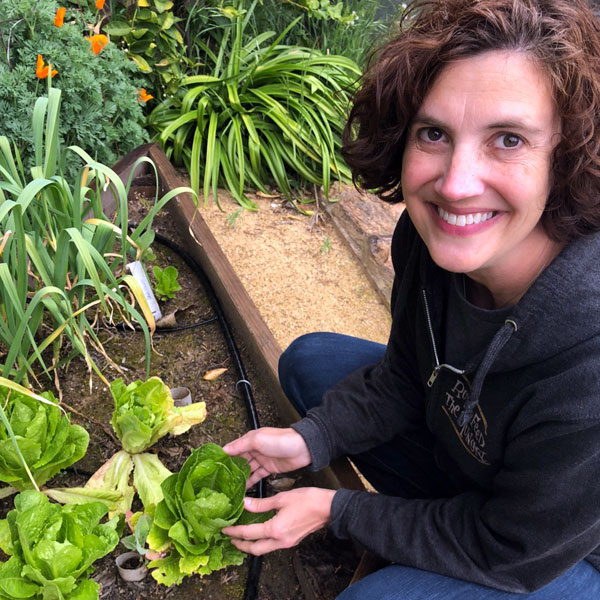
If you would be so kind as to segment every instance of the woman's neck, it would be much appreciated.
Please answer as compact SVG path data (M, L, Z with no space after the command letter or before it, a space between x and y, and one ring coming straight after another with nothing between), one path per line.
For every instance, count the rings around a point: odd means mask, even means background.
M513 269L508 272L499 272L495 271L475 274L466 274L465 289L467 299L473 304L483 309L500 309L516 305L535 281L561 251L564 245L548 239L548 244L544 246L539 253L526 259L521 262L518 269Z

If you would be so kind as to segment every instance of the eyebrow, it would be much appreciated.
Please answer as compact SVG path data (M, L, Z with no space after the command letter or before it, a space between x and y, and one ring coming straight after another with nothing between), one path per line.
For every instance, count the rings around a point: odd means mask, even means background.
M508 119L491 123L485 127L489 130L505 129L508 130L517 130L526 132L531 135L540 135L545 132L538 127L532 126L521 120ZM410 126L417 124L444 129L444 131L447 127L443 122L436 118L426 114L416 115Z

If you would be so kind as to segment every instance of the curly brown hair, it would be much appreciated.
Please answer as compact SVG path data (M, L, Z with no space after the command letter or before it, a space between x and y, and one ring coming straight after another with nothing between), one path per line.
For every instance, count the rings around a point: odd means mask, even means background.
M554 150L552 166L552 184L542 221L546 233L555 241L566 242L585 234L600 231L600 26L588 5L582 0L417 0L409 4L400 25L400 34L372 55L359 90L356 94L343 137L343 155L352 170L355 184L366 189L375 189L383 199L393 202L402 201L401 176L403 154L410 123L439 73L449 62L491 50L513 50L526 53L548 74L562 124L562 138Z

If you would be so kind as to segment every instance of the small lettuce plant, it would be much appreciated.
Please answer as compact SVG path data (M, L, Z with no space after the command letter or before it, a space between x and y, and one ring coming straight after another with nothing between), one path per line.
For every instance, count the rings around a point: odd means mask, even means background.
M114 380L110 387L115 406L111 423L116 434L123 446L124 450L132 454L143 452L153 445L166 434L178 435L187 431L192 425L200 423L206 418L205 402L196 403L176 408L169 388L157 377L152 377L146 381L136 381L126 386L121 378Z
M58 407L56 399L50 391L44 392L38 397L0 387L0 402L3 408L3 421L0 421L0 481L9 484L10 487L0 491L0 497L11 492L20 491L44 484L60 471L81 459L87 450L89 439L88 433L80 426L71 424L68 416Z
M171 473L155 454L146 451L166 434L180 435L206 418L205 402L193 403L183 407L176 407L169 388L156 376L145 381L136 381L126 386L121 378L114 380L110 387L115 406L111 422L113 428L123 447L104 464L90 479L83 488L54 488L45 492L52 498L60 502L81 503L94 499L104 502L110 510L110 515L124 514L131 509L134 496L137 491L146 513L152 515L156 506L163 498L161 484ZM133 486L129 482L133 472Z
M155 291L160 300L173 299L176 292L182 289L177 279L178 277L178 271L174 266L170 265L163 269L157 266L153 266L153 271L156 281Z
M34 490L29 490L19 494L15 499L15 508L9 512L5 520L0 521L0 549L11 557L0 565L0 599L7 600L29 598L35 600L97 600L99 585L88 577L93 571L93 563L112 551L119 543L119 519L115 518L103 524L99 523L107 513L105 505L97 501L77 506L62 506L50 503L46 495Z
M250 467L245 458L227 455L220 446L208 443L192 451L179 472L167 477L161 485L164 498L156 507L152 526L146 540L150 550L164 556L149 563L154 579L160 583L168 586L181 583L184 577L195 574L205 575L230 565L240 565L245 557L221 531L224 527L235 524L244 524L266 520L273 513L254 514L244 510L244 501L247 479L250 474Z

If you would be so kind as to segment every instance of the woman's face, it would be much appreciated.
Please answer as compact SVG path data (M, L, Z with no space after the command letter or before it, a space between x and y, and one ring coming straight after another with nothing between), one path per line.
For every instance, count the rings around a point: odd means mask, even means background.
M526 54L513 51L492 51L451 63L441 72L412 122L403 159L402 188L407 210L435 262L446 270L465 273L491 290L505 284L528 270L536 275L548 261L548 251L555 247L543 230L540 220L549 192L551 156L560 134L560 122L547 77Z

